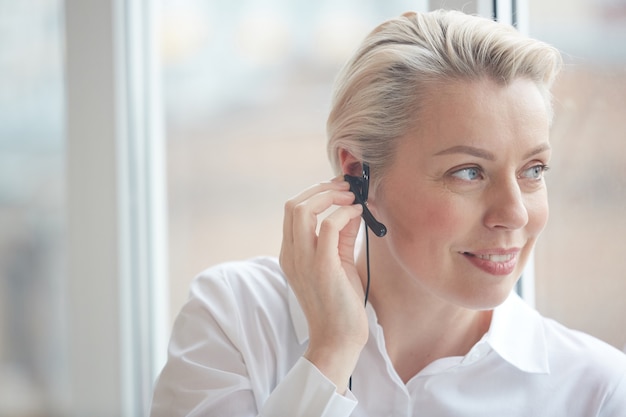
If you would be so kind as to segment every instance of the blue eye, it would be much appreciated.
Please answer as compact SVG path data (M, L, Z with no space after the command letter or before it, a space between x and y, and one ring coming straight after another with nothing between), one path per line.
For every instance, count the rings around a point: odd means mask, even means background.
M531 167L523 171L521 177L524 178L534 180L538 180L542 179L545 173L549 168L547 165L542 164L538 164Z
M464 168L454 172L451 175L462 180L468 181L472 181L477 180L483 178L481 169L476 167L467 167L469 168Z

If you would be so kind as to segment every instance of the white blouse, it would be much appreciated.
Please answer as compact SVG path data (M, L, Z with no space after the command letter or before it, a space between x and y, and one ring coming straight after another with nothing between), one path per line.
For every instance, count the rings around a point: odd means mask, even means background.
M353 373L352 389L343 396L336 393L335 386L302 356L306 348L308 332L306 319L275 258L268 257L224 264L208 269L193 281L189 300L182 309L173 327L167 362L155 386L151 417L199 416L250 417L317 417L448 416L513 417L517 416L554 417L626 416L626 355L605 343L588 335L568 329L552 320L544 318L528 306L514 293L494 311L490 329L466 356L436 360L404 384L394 369L386 351L383 330L378 324L375 311L368 305L370 336Z

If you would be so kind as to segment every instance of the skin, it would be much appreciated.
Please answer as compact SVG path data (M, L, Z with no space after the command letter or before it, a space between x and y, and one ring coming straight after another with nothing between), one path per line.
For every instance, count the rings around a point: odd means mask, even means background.
M370 298L384 332L388 353L400 377L406 382L435 359L465 355L488 329L493 308L504 301L514 286L548 217L547 194L543 174L550 157L548 113L544 99L533 82L520 78L504 86L485 78L479 81L455 81L434 87L428 103L419 116L419 127L409 132L399 141L394 160L385 173L378 187L370 190L368 207L389 230L385 237L370 239L371 272L372 278ZM362 306L366 273L364 247L354 260L354 244L360 221L361 206L355 205L347 183L339 179L316 185L290 200L285 206L284 242L281 252L281 264L309 322L310 342L305 356L343 392L368 336L367 320ZM360 162L344 149L339 155L345 172L352 172ZM321 222L317 217L333 205L339 207Z

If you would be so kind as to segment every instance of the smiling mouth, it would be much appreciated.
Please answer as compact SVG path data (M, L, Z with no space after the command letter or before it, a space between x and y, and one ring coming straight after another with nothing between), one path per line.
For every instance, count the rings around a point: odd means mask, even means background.
M507 276L513 273L516 269L518 261L519 250L512 249L504 251L501 249L499 254L497 250L493 250L497 253L489 253L490 251L486 251L482 253L460 252L472 265L494 276Z
M513 259L516 255L512 253L508 254L475 254L468 252L463 252L463 256L464 255L477 258L488 261L495 262L507 262Z

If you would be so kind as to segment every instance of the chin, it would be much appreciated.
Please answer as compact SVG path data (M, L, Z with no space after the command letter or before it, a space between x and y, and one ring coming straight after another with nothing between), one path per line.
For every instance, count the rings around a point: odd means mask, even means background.
M463 294L458 294L459 300L455 303L468 309L480 311L485 310L490 310L502 304L509 296L513 290L517 279L515 279L508 282L501 282L499 285L488 288L473 288Z

